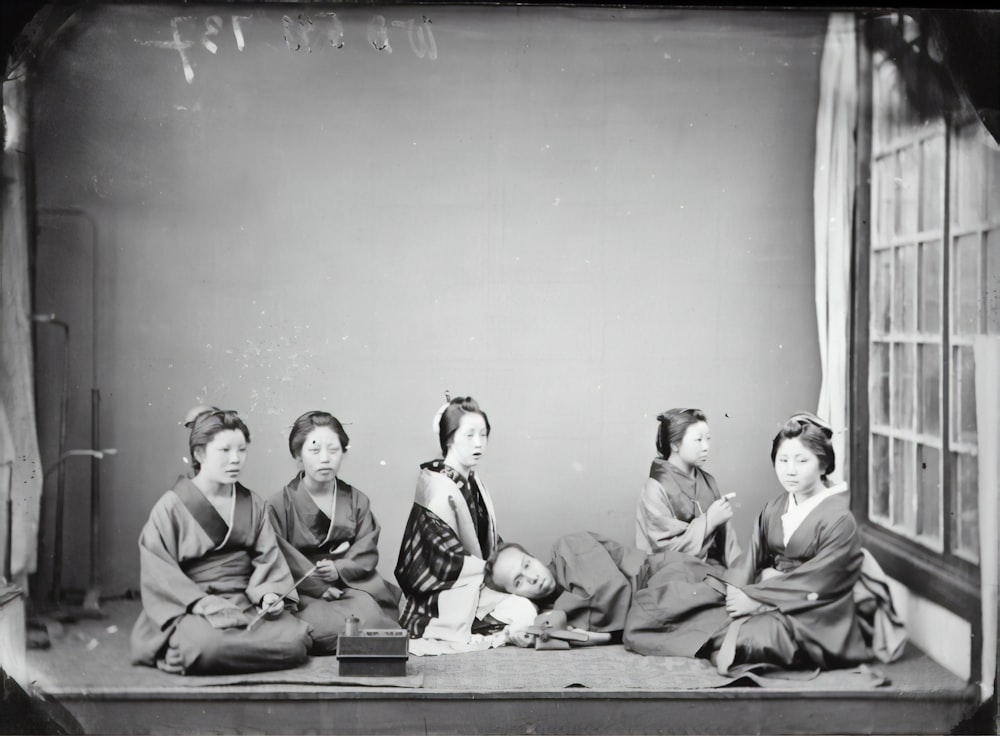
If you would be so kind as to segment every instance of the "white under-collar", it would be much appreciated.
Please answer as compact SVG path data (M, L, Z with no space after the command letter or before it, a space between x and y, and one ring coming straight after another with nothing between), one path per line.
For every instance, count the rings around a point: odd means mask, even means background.
M848 488L846 482L841 482L821 490L801 503L796 502L793 494L788 494L787 509L781 518L783 533L783 541L786 546L791 537L806 518L823 500L839 493L846 492Z

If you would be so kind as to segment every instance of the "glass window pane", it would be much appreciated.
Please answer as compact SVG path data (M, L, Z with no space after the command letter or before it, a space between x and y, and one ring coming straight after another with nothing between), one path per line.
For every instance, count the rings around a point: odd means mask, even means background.
M891 397L892 403L892 425L897 428L907 430L914 430L915 344L895 344L893 348L892 385Z
M953 527L954 551L961 556L978 563L979 555L978 512L978 457L966 454L955 454L956 496L953 516L954 522Z
M895 235L904 236L911 235L917 232L919 209L919 189L920 185L919 170L919 148L914 147L902 148L898 153L898 174L895 180L896 218Z
M870 421L873 425L887 426L890 420L889 407L890 400L889 379L889 345L884 343L876 343L871 346L869 373L869 399Z
M888 62L886 54L878 50L873 56L873 139L876 150L883 148L891 136L892 99L894 86L898 83L898 73L894 64Z
M979 319L979 304L980 282L979 277L980 235L977 233L958 237L955 242L954 260L952 266L952 288L954 311L952 318L952 333L958 335L972 335L978 333Z
M872 264L871 315L871 329L876 336L885 336L889 333L891 322L890 310L892 291L892 263L893 249L874 251Z
M900 246L896 251L894 281L893 316L893 331L903 331L912 334L916 329L916 284L917 250L916 245Z
M940 382L941 376L941 353L940 346L936 344L924 344L918 346L919 354L919 383L918 387L919 413L918 431L924 434L937 435L941 432L940 412L941 390Z
M976 431L975 389L974 382L975 377L973 348L969 346L956 346L953 351L952 384L951 402L952 410L952 441L967 443L975 443L977 438Z
M872 210L873 214L872 235L874 246L879 247L889 244L892 237L895 225L894 195L895 189L894 180L896 176L896 157L894 153L873 162Z
M890 469L889 446L889 439L883 435L872 434L870 465L872 477L870 486L869 509L869 515L888 521L889 517L889 500L890 494L889 487Z
M984 202L984 180L985 168L984 153L979 136L980 125L978 121L972 124L963 126L956 130L955 136L953 176L955 196L952 206L953 222L960 227L974 226L983 221L985 213Z
M941 531L942 502L941 495L941 454L939 449L921 444L919 448L919 473L918 524L917 533L926 538L941 540Z
M892 470L890 478L892 509L892 523L911 533L915 533L915 446L913 442L897 439L893 439L893 457Z
M940 228L943 223L944 197L944 164L945 138L943 134L923 142L922 168L920 185L921 189L920 226L923 231Z
M942 271L942 251L941 240L922 243L920 252L919 287L918 291L920 301L919 328L922 333L940 333L942 322L941 316Z
M985 289L984 300L986 329L986 334L1000 334L1000 230L995 229L988 232L986 238L985 271Z
M987 165L989 182L987 202L988 216L993 223L1000 222L1000 209L996 205L1000 200L1000 151L995 144L991 144L987 141L986 145Z

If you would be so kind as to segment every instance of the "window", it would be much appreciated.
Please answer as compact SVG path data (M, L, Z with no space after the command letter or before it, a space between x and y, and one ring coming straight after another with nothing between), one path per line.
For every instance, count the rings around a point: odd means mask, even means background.
M863 522L866 542L891 574L922 595L972 618L978 598L977 455L973 344L976 334L1000 334L1000 148L974 115L942 86L943 75L934 73L934 48L923 28L907 15L888 18L891 29L875 46L861 63L862 103L859 120L860 171L870 173L870 188L859 189L855 280L854 367L854 507Z

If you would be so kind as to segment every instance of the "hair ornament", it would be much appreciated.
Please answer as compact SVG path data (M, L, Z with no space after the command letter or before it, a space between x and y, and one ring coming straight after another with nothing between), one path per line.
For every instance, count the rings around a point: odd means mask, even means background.
M445 402L437 411L432 422L432 432L435 437L439 436L440 432L440 423L444 413L450 404L451 402L450 392L447 390L444 392Z

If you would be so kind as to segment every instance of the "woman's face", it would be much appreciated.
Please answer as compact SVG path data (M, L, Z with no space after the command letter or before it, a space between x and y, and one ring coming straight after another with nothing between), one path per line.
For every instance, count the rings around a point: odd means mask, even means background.
M688 427L679 445L672 445L671 451L680 460L692 467L700 467L705 464L709 456L711 436L708 424L704 421L700 421Z
M202 448L195 448L196 459L201 463L198 475L206 480L221 484L230 484L235 482L238 478L246 461L248 444L242 430L224 429L214 435L210 441Z
M484 418L479 413L464 413L460 420L458 428L453 436L445 459L447 463L461 472L466 473L477 466L486 449L487 441L487 431Z
M332 481L337 477L344 455L344 449L337 433L330 427L323 426L314 428L307 436L300 452L299 459L306 476L316 483L321 484Z
M787 493L795 494L801 493L808 496L822 485L819 458L796 437L784 440L776 453L774 466L777 477Z

